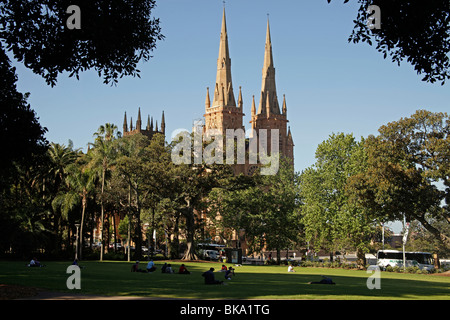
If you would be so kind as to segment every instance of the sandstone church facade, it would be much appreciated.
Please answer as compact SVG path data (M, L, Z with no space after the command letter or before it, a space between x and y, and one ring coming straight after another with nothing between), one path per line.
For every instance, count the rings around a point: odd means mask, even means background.
M244 119L244 107L242 90L240 86L237 102L234 94L231 71L231 61L229 51L225 11L224 8L223 13L220 37L219 54L217 62L217 70L216 81L211 99L209 87L207 89L205 105L204 124L201 130L203 134L211 130L216 130L225 138L227 129L241 129L245 132ZM257 135L260 129L267 129L268 153L270 152L271 129L277 129L279 134L279 154L294 164L294 144L287 117L287 108L286 99L284 95L281 107L278 99L269 22L267 20L267 26L261 89L258 108L256 109L255 94L252 98L250 127ZM128 136L140 133L151 139L156 132L165 135L165 119L163 111L159 129L157 120L154 128L153 117L148 116L146 128L142 128L141 112L139 107L137 120L134 126L132 118L128 127L127 115L125 111L123 126L123 136ZM234 164L233 168L236 175L241 174L252 175L257 168L257 164L246 161L245 164Z
M225 138L227 129L243 129L245 132L244 119L244 106L241 87L239 87L239 92L237 102L235 98L232 81L231 66L231 61L229 51L228 38L225 9L223 11L218 60L217 65L216 81L211 97L209 88L207 88L205 108L203 133L209 130L218 130ZM253 95L251 109L251 129L258 134L260 129L266 129L269 143L271 138L270 134L272 129L278 129L279 135L279 152L281 157L284 157L294 163L294 145L292 135L288 126L286 97L283 95L281 110L277 92L269 21L268 19L267 26L264 59L262 74L262 83L261 92L259 95L259 105L256 109L255 95ZM239 174L252 175L258 166L247 161L245 164L238 164L234 165L234 173Z

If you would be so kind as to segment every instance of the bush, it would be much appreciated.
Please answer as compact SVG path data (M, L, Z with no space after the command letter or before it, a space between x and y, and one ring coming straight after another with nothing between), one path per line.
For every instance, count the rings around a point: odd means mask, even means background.
M266 265L275 265L277 264L276 260L272 258L273 259L267 259L265 262Z
M418 273L416 272L420 270L419 267L415 266L414 266L409 266L411 267L407 267L406 270L407 273Z
M300 266L305 267L310 267L312 266L312 262L308 260L304 261L303 260L300 264Z
M341 266L340 262L336 261L335 261L331 263L331 267L334 268L340 268Z
M401 272L404 271L402 270L404 269L398 266L394 266L396 267L393 267L393 272L398 272L396 273Z

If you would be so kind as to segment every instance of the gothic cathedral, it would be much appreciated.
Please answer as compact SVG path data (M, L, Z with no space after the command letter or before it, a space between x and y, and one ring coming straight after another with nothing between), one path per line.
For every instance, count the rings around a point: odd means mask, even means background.
M217 129L224 137L226 134L226 129L241 129L245 130L243 123L243 106L242 89L240 86L237 104L233 89L231 71L231 61L229 53L227 28L226 23L225 8L223 14L220 38L219 54L217 62L217 72L216 81L213 94L213 99L211 104L209 88L207 90L204 115L205 121L203 132L212 129ZM268 141L270 141L270 135L271 129L279 129L279 151L281 156L290 160L293 165L294 157L293 149L294 145L290 130L287 126L287 106L284 94L281 112L277 94L275 76L275 69L273 60L269 21L267 21L267 30L265 46L264 61L262 72L262 85L258 110L256 110L255 97L253 94L251 110L251 129L258 133L260 129L267 129ZM245 165L234 164L235 175L240 173L251 175L258 166L250 164L247 161Z

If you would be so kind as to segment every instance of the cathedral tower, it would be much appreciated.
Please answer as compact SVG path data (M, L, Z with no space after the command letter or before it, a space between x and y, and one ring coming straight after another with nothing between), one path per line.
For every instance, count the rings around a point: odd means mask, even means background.
M283 103L281 112L277 93L275 75L275 69L273 59L272 45L271 40L269 20L267 20L267 26L263 67L262 72L262 84L258 110L256 112L256 107L254 97L253 98L251 113L251 126L257 133L261 129L267 129L267 134L269 149L270 152L271 129L279 129L279 147L280 155L287 157L293 161L293 146L294 146L290 129L287 128L287 106L285 97L283 94Z
M226 134L226 129L244 129L243 122L243 102L241 88L239 88L239 92L238 105L236 102L232 84L231 67L231 61L229 53L228 38L226 23L225 7L223 13L220 40L219 53L217 63L217 70L215 87L213 89L213 99L211 104L209 88L207 90L205 105L205 115L204 113L205 123L204 130L217 129L225 136Z

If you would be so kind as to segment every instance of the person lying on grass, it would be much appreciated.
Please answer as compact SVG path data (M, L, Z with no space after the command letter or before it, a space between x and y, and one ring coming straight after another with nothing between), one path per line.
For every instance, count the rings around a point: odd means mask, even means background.
M310 284L335 284L332 280L332 279L325 276L321 276L324 278L321 281L317 282L307 282Z

